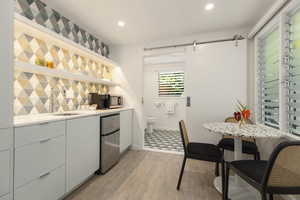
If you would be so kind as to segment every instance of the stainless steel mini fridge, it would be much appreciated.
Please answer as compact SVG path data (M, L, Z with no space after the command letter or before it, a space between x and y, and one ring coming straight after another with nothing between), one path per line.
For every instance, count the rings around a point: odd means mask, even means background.
M100 169L100 173L104 173L113 166L113 165L117 163L120 157L120 117L119 112L115 114L107 115L100 118Z

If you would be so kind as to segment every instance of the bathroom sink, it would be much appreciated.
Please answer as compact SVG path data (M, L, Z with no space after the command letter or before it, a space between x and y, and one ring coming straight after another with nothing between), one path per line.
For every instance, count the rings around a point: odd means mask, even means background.
M58 116L68 116L79 115L82 113L51 113L51 115Z

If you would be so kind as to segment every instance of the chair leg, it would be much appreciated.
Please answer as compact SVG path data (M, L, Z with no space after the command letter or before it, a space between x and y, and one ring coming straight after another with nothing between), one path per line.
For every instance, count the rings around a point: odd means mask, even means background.
M258 151L256 156L257 160L260 160L260 153Z
M225 195L224 197L225 189L225 162L223 158L221 162L222 174L222 199L225 200Z
M219 176L219 163L216 163L215 168L215 176ZM224 149L220 149L222 150L222 154L224 157Z
M267 198L267 194L263 192L261 192L261 200L269 200Z
M219 163L216 163L215 166L215 176L219 176Z
M229 181L229 172L230 168L229 165L231 164L227 163L226 164L226 173L224 174L225 178L225 188L223 190L223 200L227 200L228 198Z
M181 189L180 188L182 178L185 166L186 160L187 158L184 156L182 165L180 174L177 186L177 190Z
M269 200L273 200L273 194L269 193Z

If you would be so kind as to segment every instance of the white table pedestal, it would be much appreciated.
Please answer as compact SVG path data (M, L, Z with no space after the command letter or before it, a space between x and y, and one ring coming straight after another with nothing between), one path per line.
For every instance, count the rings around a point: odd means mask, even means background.
M228 197L232 200L257 200L261 199L258 191L250 186L249 184L245 183L244 182L239 176L230 176L229 179ZM242 160L242 138L240 137L235 137L234 140L235 151L234 152L234 160ZM214 180L214 185L219 192L222 193L222 189L221 191L222 185L222 181L220 176Z
M242 160L242 138L240 137L234 137L234 160ZM235 176L235 184L237 187L241 186L241 182L242 180L239 176Z
M241 180L240 184L242 184L240 186L236 186L235 183L235 176L230 176L229 179L228 198L232 200L260 200L261 198L260 193L255 189L251 186L249 184L245 183ZM222 193L222 181L221 176L214 178L214 185L217 190L221 193Z

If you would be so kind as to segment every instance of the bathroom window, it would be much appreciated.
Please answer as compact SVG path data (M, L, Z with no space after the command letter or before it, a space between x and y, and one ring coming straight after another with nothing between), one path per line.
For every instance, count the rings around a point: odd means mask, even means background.
M184 94L184 71L182 70L178 71L158 72L158 96L161 97L182 97Z

